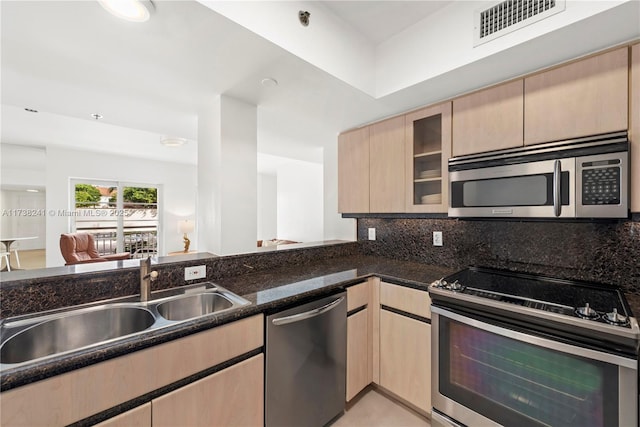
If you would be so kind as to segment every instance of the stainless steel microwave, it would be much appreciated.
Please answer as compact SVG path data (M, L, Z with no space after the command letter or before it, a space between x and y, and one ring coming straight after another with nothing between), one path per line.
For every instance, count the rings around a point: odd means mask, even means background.
M450 203L448 213L450 217L541 218L627 218L629 213L629 143L626 131L595 136L457 157L449 159Z

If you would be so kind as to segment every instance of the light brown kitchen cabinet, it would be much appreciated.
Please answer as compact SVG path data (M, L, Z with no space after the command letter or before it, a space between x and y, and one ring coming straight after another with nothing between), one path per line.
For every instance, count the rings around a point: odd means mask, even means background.
M636 213L640 212L640 44L636 44L631 47L631 65L630 88L630 118L629 135L631 143L630 155L631 187L631 198L630 211Z
M263 315L259 314L165 343L39 381L4 392L0 396L0 425L68 425L165 386L193 375L263 346L264 328Z
M151 403L147 403L107 420L96 425L96 427L151 427Z
M372 382L372 321L371 298L372 298L370 280L347 288L347 308L348 312L347 323L347 360L346 401L350 401L361 391Z
M369 199L370 201L369 212L376 213L399 213L404 211L405 199L405 146L404 139L405 133L404 116L399 116L376 123L370 126L370 173L369 177L370 189Z
M405 149L406 189L405 212L425 212L430 213L447 212L448 206L448 160L451 155L451 101L419 110L405 115Z
M379 385L412 405L417 409L426 413L431 413L431 347L430 302L428 292L388 283L381 281L379 292Z
M152 400L152 427L177 426L264 426L264 360L263 355L259 354L246 360L158 398Z
M365 308L347 317L347 363L346 402L350 401L371 382L371 371L369 363L370 344L369 329L369 309Z
M380 314L380 385L424 412L431 412L431 356L430 352L431 328L430 324L388 311L381 307Z
M524 117L523 108L523 91L524 83L522 79L472 93L453 100L452 127L452 151L454 157L458 156L522 146L523 142Z
M628 125L628 46L581 60L524 78L524 141L525 145L592 135L615 131L626 130Z
M338 211L341 213L369 213L369 207L369 127L365 127L340 134L338 138Z

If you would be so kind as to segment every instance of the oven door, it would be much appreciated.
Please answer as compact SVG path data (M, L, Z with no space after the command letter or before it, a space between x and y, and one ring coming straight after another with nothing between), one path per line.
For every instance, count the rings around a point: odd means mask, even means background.
M447 214L452 217L537 217L542 218L565 217L575 217L575 158L566 158L562 159L537 161L514 164L485 167L478 166L471 169L449 170L450 190L450 206Z
M460 423L470 426L574 426L578 427L599 426L636 426L638 405L637 372L637 360L630 358L585 348L515 330L480 317L476 318L439 307L432 307L432 380L433 409Z

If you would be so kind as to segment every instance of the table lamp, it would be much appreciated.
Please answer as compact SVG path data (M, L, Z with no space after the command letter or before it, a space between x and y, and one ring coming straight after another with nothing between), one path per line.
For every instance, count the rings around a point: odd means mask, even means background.
M185 254L189 251L190 241L187 234L193 232L195 228L195 223L191 220L180 220L178 226L180 232L183 233L184 249Z

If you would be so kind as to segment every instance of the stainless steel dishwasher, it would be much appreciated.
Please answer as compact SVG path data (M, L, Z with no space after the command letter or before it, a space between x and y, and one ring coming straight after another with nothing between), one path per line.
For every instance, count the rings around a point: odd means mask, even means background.
M323 426L344 411L346 388L346 293L344 292L267 316L266 340L265 423L267 427L293 426L300 427Z

